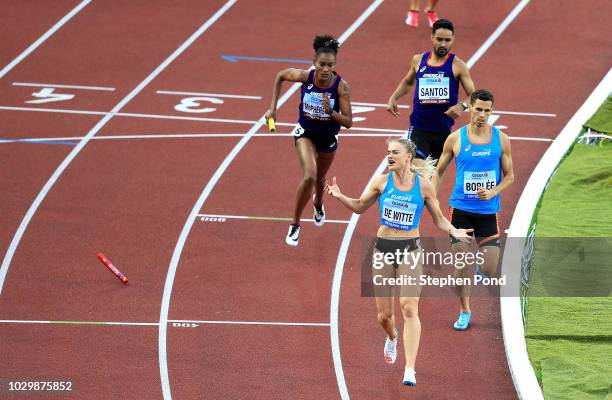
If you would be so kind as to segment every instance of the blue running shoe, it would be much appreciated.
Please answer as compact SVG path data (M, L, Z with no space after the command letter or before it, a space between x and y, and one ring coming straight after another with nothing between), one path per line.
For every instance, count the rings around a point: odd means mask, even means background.
M469 312L460 312L458 319L453 325L454 329L462 331L466 330L469 326L470 321L471 317L471 312L467 311Z
M480 266L478 265L477 264L475 271L475 275L477 275L481 278L480 282L483 282L484 280L484 279L488 278L486 274L485 274L480 270ZM475 281L475 285L478 285L478 282Z

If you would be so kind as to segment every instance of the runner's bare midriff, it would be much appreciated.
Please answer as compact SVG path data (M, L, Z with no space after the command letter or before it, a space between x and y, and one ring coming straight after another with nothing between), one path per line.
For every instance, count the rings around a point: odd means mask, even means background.
M408 231L396 229L383 225L381 225L378 229L377 233L377 237L392 240L405 239L410 238L414 238L419 237L419 232L418 228L413 229Z

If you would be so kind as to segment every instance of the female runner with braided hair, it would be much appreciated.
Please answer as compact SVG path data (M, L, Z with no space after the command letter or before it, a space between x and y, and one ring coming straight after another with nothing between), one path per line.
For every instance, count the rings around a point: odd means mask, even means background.
M265 119L276 118L277 103L283 81L302 82L299 121L292 133L295 140L295 145L303 173L303 178L298 187L292 223L286 237L286 244L293 246L298 246L300 227L300 218L314 187L315 193L313 197L314 213L314 222L316 226L322 226L326 218L323 206L323 192L326 174L332 164L338 145L338 133L341 126L349 129L352 125L352 117L349 85L335 70L339 42L330 35L315 36L313 45L315 52L313 63L314 67L308 70L289 68L279 72L274 82L270 109L265 114Z
M456 229L443 215L440 209L435 190L428 178L433 174L435 161L428 157L418 167L412 163L416 155L416 145L408 139L393 138L388 140L387 160L389 173L378 176L359 198L350 198L341 193L334 177L331 185L327 184L325 189L328 194L336 198L348 209L358 214L363 213L378 200L380 211L380 226L377 233L372 262L372 273L377 312L377 319L387 334L384 350L385 361L390 364L395 363L397 355L397 332L394 315L394 306L397 280L404 282L405 277L415 283L399 284L399 299L404 320L403 340L406 363L404 373L403 384L412 386L416 385L415 364L420 338L421 326L418 314L418 305L421 288L419 284L419 278L422 274L422 258L411 252L421 252L419 236L419 221L423 207L427 206L436 227L460 241L468 243L473 239L469 234L473 229Z

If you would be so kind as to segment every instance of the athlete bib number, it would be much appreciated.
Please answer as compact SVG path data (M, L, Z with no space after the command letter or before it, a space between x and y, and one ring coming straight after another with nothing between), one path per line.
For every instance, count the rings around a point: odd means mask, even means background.
M305 116L312 119L321 120L330 120L330 114L325 112L323 106L323 98L324 94L317 92L313 92L304 94L303 101L303 105L302 110ZM329 103L332 110L335 104L335 99L330 98Z
M438 76L434 77L419 78L419 88L418 97L421 104L431 104L448 103L450 99L450 81L448 77Z
M296 124L295 128L292 131L292 135L296 137L299 137L305 133L305 131L303 127L299 124Z
M416 212L417 205L413 203L404 202L388 198L384 200L382 216L383 225L402 230L409 230L413 229L414 219Z
M496 171L485 171L481 172L465 171L464 174L464 193L466 199L473 199L478 197L477 194L478 190L485 189L490 190L494 188L497 184L496 175Z

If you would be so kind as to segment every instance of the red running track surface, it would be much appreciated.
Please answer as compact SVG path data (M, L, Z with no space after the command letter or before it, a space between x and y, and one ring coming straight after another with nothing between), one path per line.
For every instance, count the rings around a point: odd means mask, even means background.
M129 398L162 399L158 337L161 302L171 258L183 226L201 192L241 136L174 138L120 138L116 135L245 134L264 113L269 102L273 77L280 68L308 66L304 64L222 60L222 54L310 60L312 37L319 32L340 36L371 3L366 0L294 3L240 0L120 111L139 115L115 115L69 164L37 209L16 249L0 297L0 320L0 331L3 368L0 380L73 380L76 389L71 398L106 399ZM187 237L172 287L167 342L168 371L172 398L340 399L332 358L329 327L330 295L336 259L347 224L328 224L321 230L306 222L298 249L285 247L286 221L255 220L197 221ZM92 2L0 80L0 139L84 137L110 111L225 3L217 0L208 2ZM403 355L395 366L385 366L381 356L384 335L377 324L373 299L359 296L363 247L375 233L377 213L373 210L360 218L349 249L340 291L339 334L344 374L350 398L481 399L516 399L506 363L499 319L499 301L494 298L473 299L474 321L471 330L460 334L450 328L457 311L457 300L451 297L423 297L419 306L423 330L417 365L419 384L415 389L401 386ZM472 69L476 85L494 91L498 110L557 114L554 118L503 114L496 124L505 125L511 137L554 138L607 71L610 51L596 44L607 27L603 16L591 12L606 5L599 0L586 5L576 4L570 14L551 1L531 2ZM300 172L290 136L254 136L229 165L199 213L247 216L289 217ZM383 3L340 48L337 70L350 82L352 102L384 103L406 71L412 54L428 49L428 28L408 29L403 22L406 4L391 1ZM64 144L0 142L2 222L0 226L0 254L5 254L24 216L46 181L75 146ZM438 13L456 24L456 53L466 62L517 3L441 2ZM0 50L4 66L78 3L38 1L0 6L10 21L1 28L11 43ZM384 155L386 138L343 136L331 173L347 194L359 194ZM516 182L503 196L500 226L506 228L526 180L550 142L529 140L512 140ZM39 104L26 103L39 88L14 86L13 81L111 87L115 91L54 90L77 95L72 100ZM185 95L157 94L167 91L261 96L257 99L224 98L213 113L184 113L173 108ZM378 107L347 133L371 133L373 128L390 129L393 135L407 128L409 109L397 120ZM95 258L102 251L131 279L125 288ZM279 134L291 131L282 122L295 122L297 95L279 109ZM326 202L328 218L347 221L351 215L335 202ZM439 195L445 209L453 172L451 167ZM427 215L422 225L422 236L437 235ZM303 325L230 324L237 321L295 323ZM40 324L32 321L74 321L78 323ZM175 327L173 320L186 320L185 327ZM87 324L95 322L123 322L119 325Z

